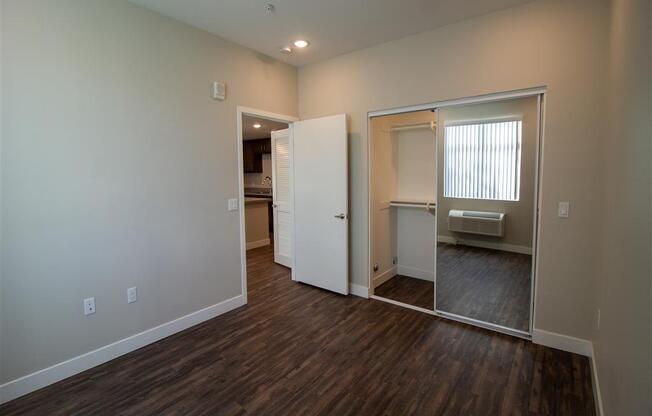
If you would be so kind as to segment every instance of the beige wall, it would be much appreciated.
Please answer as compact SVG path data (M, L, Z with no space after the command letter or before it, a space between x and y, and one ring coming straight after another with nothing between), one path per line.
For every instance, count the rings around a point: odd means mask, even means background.
M299 72L299 110L302 118L345 112L349 115L350 198L351 210L351 274L353 283L367 285L368 232L367 118L368 111L529 87L546 85L549 91L546 121L546 140L544 153L541 248L535 324L538 328L587 339L591 336L594 313L593 280L597 270L596 257L600 218L600 197L601 150L596 143L603 133L607 52L609 5L607 1L585 0L569 1L539 1L355 52L301 68ZM571 218L563 220L557 218L557 201L572 201Z
M652 357L651 276L650 255L652 245L650 241L651 199L652 77L652 12L649 0L615 0L612 5L610 49L610 82L608 106L609 114L603 150L604 185L602 189L602 204L604 212L603 231L597 283L597 308L601 311L600 327L594 329L594 344L604 406L606 415L652 415Z
M538 109L536 96L512 100L443 108L439 110L438 147L438 202L439 206L438 225L438 235L473 242L484 242L497 243L528 248L532 246L534 203L535 169ZM444 197L444 145L445 127L447 122L487 119L506 116L516 116L522 118L522 136L520 190L518 201L498 201L451 198ZM448 230L447 216L452 209L502 212L506 214L505 233L503 238L452 232Z
M247 243L258 242L262 240L268 240L270 236L269 233L268 201L252 200L249 201L245 200L245 239Z
M297 80L294 68L120 0L2 0L2 10L2 194L2 367L0 384L241 294L238 212L227 212L227 199L238 196L236 104L292 115L297 115ZM217 79L227 82L227 101L210 100L210 84ZM82 298L96 296L97 314L87 317L82 315ZM138 286L139 302L126 305L126 288Z

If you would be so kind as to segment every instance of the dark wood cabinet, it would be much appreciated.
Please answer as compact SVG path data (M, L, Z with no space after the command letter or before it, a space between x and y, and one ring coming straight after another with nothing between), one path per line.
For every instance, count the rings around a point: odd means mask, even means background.
M268 138L266 139L245 140L243 144L243 161L244 173L262 173L263 170L262 165L262 155L271 153L271 140Z

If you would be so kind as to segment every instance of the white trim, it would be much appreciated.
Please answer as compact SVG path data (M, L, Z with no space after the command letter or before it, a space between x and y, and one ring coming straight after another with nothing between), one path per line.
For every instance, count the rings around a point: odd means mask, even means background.
M602 400L601 393L598 376L598 370L596 360L596 356L595 351L592 343L591 348L591 353L590 362L591 370L592 382L595 404L598 416L604 416L603 402Z
M527 340L531 340L531 336L527 331L523 331L492 323L448 312L438 310L434 312L436 316L478 327L509 335Z
M243 294L234 297L157 326L57 364L0 385L0 404L4 403L84 371L109 361L184 330L237 308L245 304Z
M532 251L531 247L507 244L494 242L484 241L475 241L469 240L459 239L449 236L440 235L438 238L438 242L458 245L464 245L468 246L492 249L496 250L512 252L531 255Z
M237 162L239 213L240 241L241 284L241 288L243 299L243 303L247 304L247 279L246 256L247 246L246 242L245 223L244 182L243 153L243 136L242 119L243 115L250 115L287 123L291 128L291 123L298 120L298 118L256 109L238 105L236 108L236 121L237 133L236 137L237 145L237 155L236 153Z
M349 294L365 298L369 298L369 292L367 287L360 285L352 283L350 283L349 286Z
M372 262L372 215L371 180L372 162L371 158L372 134L370 133L371 119L367 114L366 121L366 136L367 140L366 151L366 189L365 189L367 200L367 227L366 250L367 257L366 268L367 283L368 285L370 298L374 296L376 286L373 280L374 280Z
M499 93L493 93L456 99L445 100L422 104L380 110L368 111L368 117L373 117L420 111L429 110L445 107L459 105L480 103L532 96L547 93L547 87L536 87Z
M561 350L578 354L589 357L592 357L592 350L593 350L591 341L570 336L534 328L532 335L532 341L536 344L554 348Z
M397 269L397 274L409 277L427 281L434 282L434 270L426 270L410 266L398 264Z
M374 277L373 276L372 282L371 280L372 286L371 287L375 288L381 285L397 275L397 268L398 267L394 266L382 273Z
M409 304L398 301L392 299L381 297L373 294L370 298L376 300L384 302L403 307L417 311L426 313L432 315L436 315L435 311L423 308Z
M535 181L534 221L532 241L533 252L531 272L531 309L529 327L530 333L533 332L536 319L537 289L537 281L539 274L539 270L541 223L541 219L540 215L542 196L542 186L544 155L545 122L546 94L539 94L537 100L537 119L538 127L536 152Z
M263 239L246 243L246 250L250 250L252 249L261 247L266 246L271 244L270 239L271 238L265 238L267 239Z
M449 120L444 123L444 127L449 127L469 125L484 124L488 124L504 122L517 121L523 121L523 117L520 115L510 115L506 116L483 118L476 118L460 120Z
M267 119L274 121L285 123L291 123L299 120L299 118L297 117L266 111L244 106L237 105L237 111L242 115L249 115Z

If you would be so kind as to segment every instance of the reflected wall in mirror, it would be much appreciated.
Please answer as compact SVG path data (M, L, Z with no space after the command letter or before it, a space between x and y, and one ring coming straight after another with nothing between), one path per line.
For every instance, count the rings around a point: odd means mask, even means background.
M447 313L525 332L530 330L532 263L534 224L536 162L538 133L538 97L528 97L495 102L443 108L439 108L438 155L438 231L436 301L438 311Z
M370 282L374 295L405 304L434 311L434 274L436 231L435 199L436 173L436 114L429 110L409 113L371 118L370 169L370 201L371 271Z

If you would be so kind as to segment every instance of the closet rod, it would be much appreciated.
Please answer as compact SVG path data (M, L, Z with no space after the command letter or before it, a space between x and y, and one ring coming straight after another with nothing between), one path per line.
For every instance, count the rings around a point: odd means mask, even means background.
M390 132L395 131L405 131L410 130L423 129L427 128L434 131L437 122L431 121L432 122L427 122L407 124L396 125L390 127Z
M435 208L436 208L436 204L432 203L422 203L402 202L390 202L389 205L395 207L421 208L425 208L427 210L431 210Z

